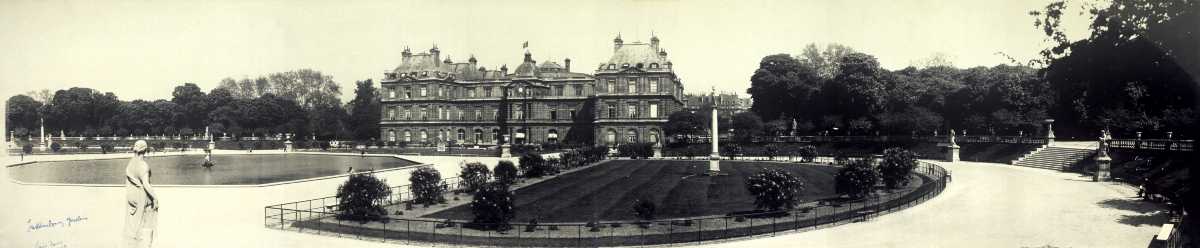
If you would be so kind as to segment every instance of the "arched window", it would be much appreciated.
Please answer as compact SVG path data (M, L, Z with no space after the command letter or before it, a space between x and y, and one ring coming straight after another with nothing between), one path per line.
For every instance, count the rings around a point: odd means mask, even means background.
M616 142L616 134L615 130L609 129L606 134L605 139L606 143L611 144L615 144Z
M412 135L410 131L409 130L405 130L403 133L404 137L404 142L411 142L412 140Z
M499 142L501 137L500 130L498 129L493 129L492 132L492 141L495 143Z
M388 133L388 141L393 142L397 141L396 140L396 134L395 130L389 130Z
M616 69L615 64L609 64L608 67L609 71L610 70Z
M638 141L638 135L637 131L633 129L629 129L626 134L626 142L629 143L637 143Z
M425 130L420 130L420 141L423 143L428 143L428 138L429 136L427 131Z
M479 143L483 142L483 131L479 129L475 129L477 130L474 130L474 142L478 144Z
M657 130L650 130L648 134L648 138L647 142L654 143L661 143L661 141L659 139L659 135Z
M651 63L650 66L651 69L655 69L659 68L659 64L655 63Z
M640 69L644 68L644 64L642 63L637 63L636 66L636 68Z

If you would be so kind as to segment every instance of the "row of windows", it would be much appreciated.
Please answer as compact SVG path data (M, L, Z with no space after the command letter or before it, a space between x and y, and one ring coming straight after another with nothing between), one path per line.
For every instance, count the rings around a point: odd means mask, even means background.
M617 83L617 80L613 79L607 80L604 90L608 93L622 93L622 92L630 94L643 93L661 93L659 80L656 78L651 78L644 85L636 78L629 78L624 85Z
M430 132L424 129L415 132L415 137L413 131L405 129L399 133L395 130L388 130L386 140L394 142L398 141L409 142L418 141L424 143L428 143L432 141L446 141L451 139L449 130L434 131L435 137L431 136ZM481 129L474 129L472 137L474 142L495 142L499 140L501 135L499 129L492 129L490 139L484 140L484 131ZM454 138L459 142L467 141L468 136L466 129L458 129L455 134ZM546 136L546 141L556 142L559 137L557 129L548 129ZM525 129L517 129L517 139L524 139L526 135Z
M659 142L659 135L657 130L651 130L647 136L645 140L641 140L636 129L629 129L625 131L624 136L622 140L627 143L638 143L643 141L648 142L654 143ZM616 144L618 136L617 130L609 129L605 133L605 142L608 144Z
M410 108L389 107L386 112L386 119L391 120L429 120L431 116L436 120L449 120L447 119L462 120L472 119L476 120L494 119L499 110L489 109L485 111L484 108L480 108L472 110L457 109L457 111L440 106L431 108L422 106L415 112ZM576 110L563 110L551 108L548 112L548 116L550 120L559 120L559 112L563 112L568 121L575 119L576 114ZM527 107L520 104L514 104L511 108L511 113L509 117L513 119L524 119L527 117L523 114L527 111ZM652 112L657 113L657 106L654 104ZM490 116L484 116L484 112L490 114Z
M624 118L639 118L644 116L638 115L641 109L641 105L636 102L630 102L625 105ZM659 114L658 103L649 103L645 109L647 113L644 117L649 118L658 118ZM612 119L619 118L619 108L616 103L607 103L607 114L608 118Z
M643 63L638 63L632 65L628 63L624 63L620 65L622 69L629 68L632 66L641 69L646 67L647 66ZM661 66L657 63L650 63L649 66L650 69L659 69L660 67ZM615 64L607 64L607 69L611 70L615 70L617 65Z
M483 97L487 98L500 96L499 87L488 86L478 87L466 87L459 91L458 88L452 88L449 86L433 86L431 91L428 86L416 86L416 95L419 97L427 97L432 96L441 97L445 96L454 97L465 97L470 98ZM551 93L555 96L567 96L566 93L573 93L569 96L585 96L585 87L590 87L590 85L578 84L572 84L570 85L553 85ZM386 89L388 98L394 98L409 99L414 98L414 87L387 87ZM517 88L509 95L518 96L525 96L524 88ZM534 91L530 91L536 94L541 94Z

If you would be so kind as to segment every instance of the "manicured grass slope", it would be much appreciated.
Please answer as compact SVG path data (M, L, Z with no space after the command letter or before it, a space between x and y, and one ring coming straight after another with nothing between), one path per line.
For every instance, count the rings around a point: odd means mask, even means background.
M584 222L592 220L637 220L632 208L635 199L644 198L655 202L657 206L657 218L668 218L709 215L722 215L731 212L754 210L753 198L745 188L745 178L765 167L782 168L801 178L806 184L802 199L808 200L834 197L833 178L837 168L822 166L759 162L725 161L721 162L721 170L728 175L716 177L692 176L707 170L707 161L679 161L620 160L613 161L516 190L516 222L526 222L533 217L542 222ZM431 218L469 220L473 217L468 204L425 216Z

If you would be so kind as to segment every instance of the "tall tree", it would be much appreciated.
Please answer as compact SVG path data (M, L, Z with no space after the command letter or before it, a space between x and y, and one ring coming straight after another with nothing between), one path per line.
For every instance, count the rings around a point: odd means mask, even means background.
M347 122L353 131L354 138L358 140L364 140L374 138L379 136L379 124L382 114L379 91L374 85L372 80L356 81L355 98L348 103L350 110L349 120Z
M43 105L44 104L27 95L16 95L9 98L6 103L7 108L6 117L8 132L17 128L24 128L27 130L37 129L40 125L41 111Z

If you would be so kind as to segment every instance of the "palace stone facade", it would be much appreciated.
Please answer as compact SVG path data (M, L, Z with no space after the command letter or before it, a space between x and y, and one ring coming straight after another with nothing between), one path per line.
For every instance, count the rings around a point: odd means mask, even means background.
M466 145L495 145L505 138L516 144L566 143L594 145L660 141L663 136L661 129L669 114L683 108L683 85L672 69L673 65L656 37L652 37L649 43L636 42L626 43L618 36L614 41L612 56L589 74L572 71L571 60L537 62L529 51L525 52L523 61L510 71L506 64L494 71L479 65L473 56L464 64L441 58L441 53L436 46L426 52L414 54L407 48L402 52L400 66L386 73L381 83L382 106L381 139L385 141L407 142L411 144L432 144L443 142Z

